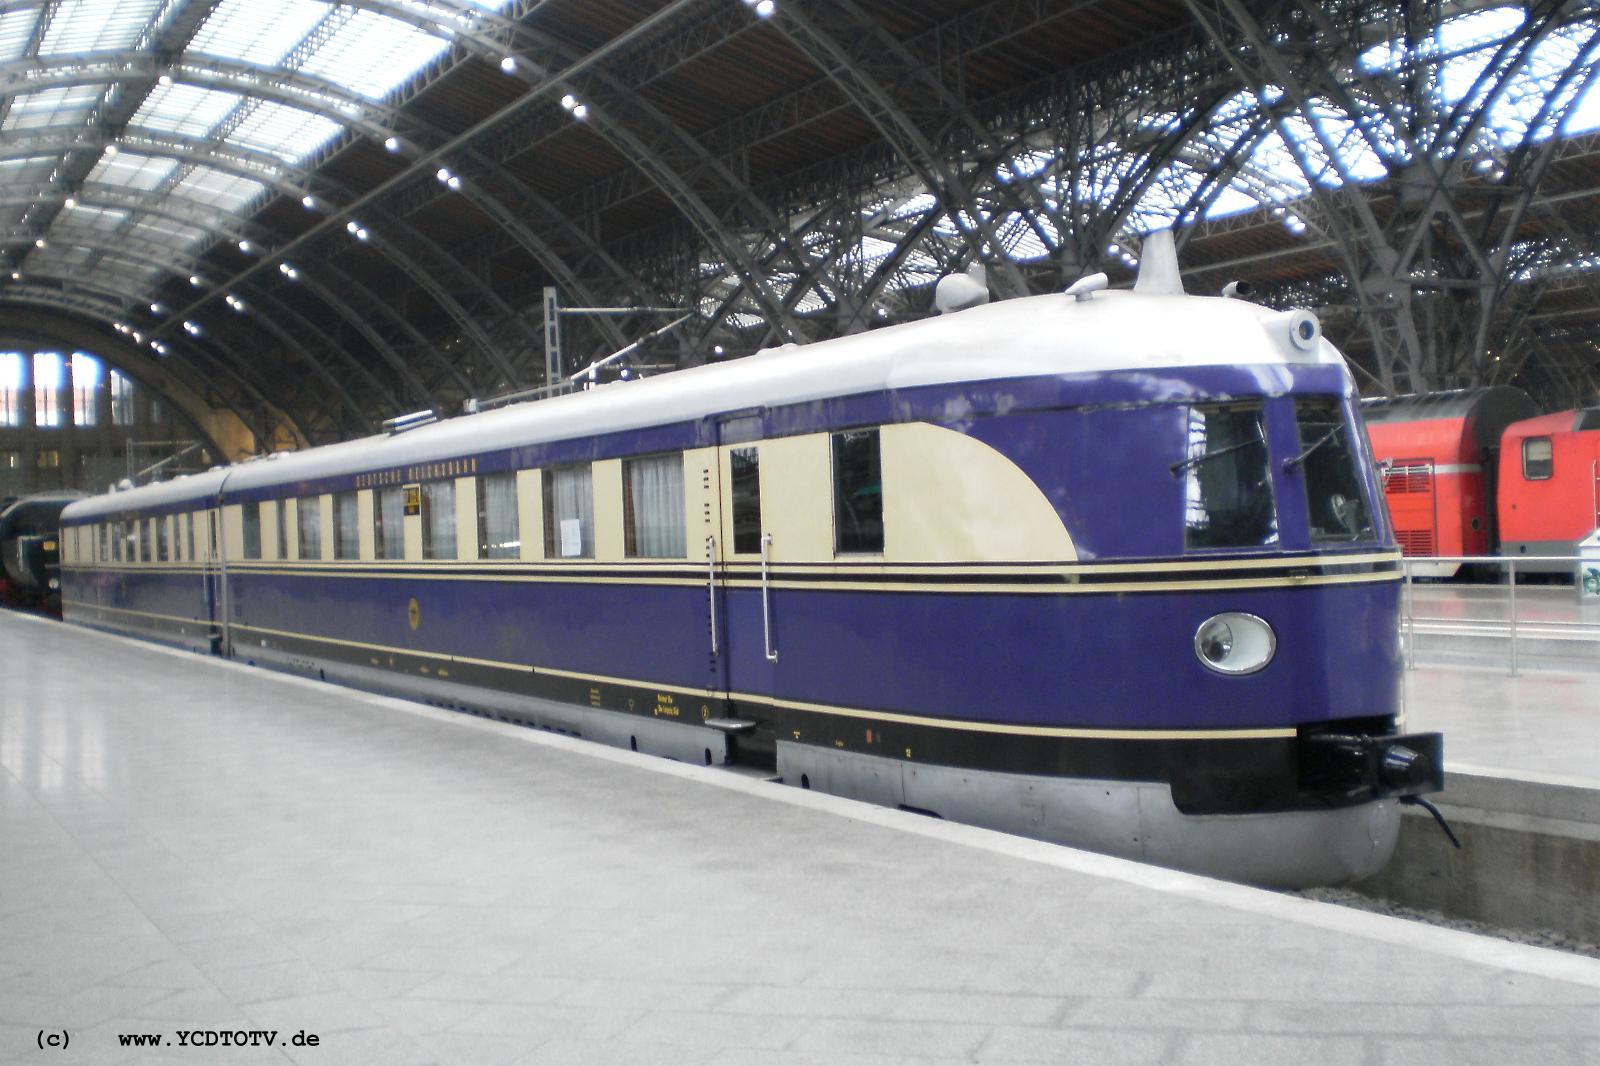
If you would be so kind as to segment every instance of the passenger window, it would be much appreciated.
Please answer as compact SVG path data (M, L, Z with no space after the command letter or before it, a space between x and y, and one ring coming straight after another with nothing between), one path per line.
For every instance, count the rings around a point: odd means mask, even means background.
M1525 480L1549 480L1553 474L1553 449L1550 437L1525 438L1522 449L1523 476Z
M187 560L191 562L199 561L199 553L195 538L195 516L192 511L184 515L186 531L185 538Z
M171 561L168 523L168 519L164 516L152 520L154 536L153 538L156 546L156 561L164 563Z
M655 558L685 558L686 544L682 455L669 455L627 460L623 463L625 554L630 557Z
M453 479L442 479L422 483L421 491L422 553L424 559L453 559L457 558L456 545L455 483Z
M376 559L404 559L404 532L403 519L404 511L403 488L396 487L378 490L374 495L374 544Z
M1303 472L1307 497L1310 540L1313 544L1346 542L1373 538L1374 530L1359 481L1356 456L1350 445L1349 432L1338 399L1329 397L1295 400L1295 412L1300 450L1293 465Z
M359 527L357 493L352 491L333 494L334 536L334 558L340 560L359 560Z
M297 507L298 559L305 562L322 559L320 511L320 496L298 497Z
M483 559L516 559L520 557L521 551L516 473L509 472L480 476L477 483L478 537L478 556Z
M1208 407L1196 406L1188 409L1186 457L1172 467L1175 475L1187 474L1185 505L1186 547L1190 549L1254 547L1278 543L1278 530L1266 442L1263 410L1258 406Z
M759 452L756 447L733 449L730 454L733 538L733 551L738 554L755 554L760 552L762 531L759 466Z
M287 529L288 521L287 500L279 499L274 502L277 520L276 527L276 559L285 560L289 558Z
M592 469L586 465L546 470L543 476L545 553L547 558L592 558L594 554Z
M865 553L882 553L884 542L879 430L874 429L835 433L832 438L835 536L836 554Z
M241 518L243 537L243 559L252 560L261 559L260 503L244 503L241 508Z

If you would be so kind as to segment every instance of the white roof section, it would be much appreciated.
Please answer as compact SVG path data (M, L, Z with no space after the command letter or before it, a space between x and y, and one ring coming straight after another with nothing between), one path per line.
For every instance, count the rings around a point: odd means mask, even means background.
M1135 370L1151 370L1152 399L1183 393L1180 378L1165 387L1166 372L1212 366L1256 367L1264 391L1283 387L1282 368L1292 365L1345 365L1338 351L1324 339L1303 351L1288 340L1289 315L1236 299L1099 292L1087 301L1057 293L991 304L935 318L803 346L789 345L728 363L709 365L448 420L407 431L255 460L226 469L227 492L389 469L406 465L683 422L721 413L922 386L1037 376ZM196 477L93 498L68 510L71 519L180 502L217 492L223 482Z

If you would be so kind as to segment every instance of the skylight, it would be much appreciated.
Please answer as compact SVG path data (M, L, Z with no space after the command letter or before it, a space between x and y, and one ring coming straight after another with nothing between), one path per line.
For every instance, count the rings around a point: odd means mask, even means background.
M449 48L449 41L407 23L368 11L359 11L300 67L303 73L321 76L375 100L383 97L408 80L419 69Z
M151 18L161 5L161 0L61 0L38 47L40 56L128 49L138 42Z

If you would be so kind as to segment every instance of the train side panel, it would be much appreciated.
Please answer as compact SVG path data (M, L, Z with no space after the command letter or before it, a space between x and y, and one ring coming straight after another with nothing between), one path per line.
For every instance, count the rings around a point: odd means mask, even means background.
M1500 458L1499 477L1500 524L1504 555L1519 557L1575 557L1577 542L1590 535L1600 524L1600 510L1597 506L1597 464L1600 460L1600 430L1578 428L1587 412L1566 411L1513 424L1506 433ZM1570 569L1570 562L1528 563L1529 570L1558 572Z

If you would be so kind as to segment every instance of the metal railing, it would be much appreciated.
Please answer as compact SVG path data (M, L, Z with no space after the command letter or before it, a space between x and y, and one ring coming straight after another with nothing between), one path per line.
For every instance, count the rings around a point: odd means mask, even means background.
M1402 625L1406 669L1415 669L1420 637L1453 638L1464 644L1504 638L1509 675L1518 677L1524 664L1525 644L1539 640L1541 665L1572 669L1600 670L1600 599L1592 607L1580 603L1581 585L1567 584L1531 585L1518 583L1532 574L1559 574L1575 579L1579 560L1573 556L1409 556L1402 559L1404 582ZM1492 582L1456 581L1419 584L1418 577L1449 576L1426 571L1467 566L1497 575ZM1552 654L1553 647L1579 646L1589 653L1587 657ZM1419 614L1419 597L1424 601L1423 608L1445 613Z

